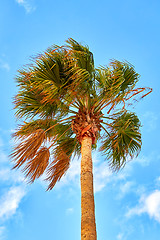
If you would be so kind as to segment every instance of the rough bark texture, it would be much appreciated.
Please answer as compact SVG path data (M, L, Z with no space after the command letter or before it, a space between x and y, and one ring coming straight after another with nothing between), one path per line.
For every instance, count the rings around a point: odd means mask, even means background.
M96 228L95 217L95 207L94 200L93 183L92 162L91 150L92 142L92 138L90 137L83 137L81 144L81 157L82 155L81 163L81 240L97 240Z

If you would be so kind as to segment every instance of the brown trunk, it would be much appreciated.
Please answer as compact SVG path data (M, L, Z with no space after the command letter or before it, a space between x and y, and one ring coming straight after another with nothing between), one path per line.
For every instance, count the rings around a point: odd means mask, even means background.
M97 238L96 230L95 215L94 195L93 188L93 183L92 162L92 158L91 154L92 146L92 138L88 137L83 137L82 141L81 142L81 157L82 155L81 164L81 240L96 240Z

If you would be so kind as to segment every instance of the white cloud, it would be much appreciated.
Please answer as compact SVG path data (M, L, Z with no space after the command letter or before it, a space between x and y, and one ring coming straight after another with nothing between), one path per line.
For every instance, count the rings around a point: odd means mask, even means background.
M8 157L6 153L5 154L3 150L2 149L2 148L4 145L3 141L0 137L0 163L3 163L8 161Z
M17 187L11 187L8 192L1 197L0 202L0 219L7 219L9 218L16 213L16 209L17 210L22 199L25 195L26 194L24 188L20 186L15 186Z
M135 186L135 182L131 181L126 181L128 182L125 182L121 184L119 189L120 191L118 195L118 197L119 199L124 197L125 195L134 190L133 187Z
M23 6L27 13L33 12L35 10L35 6L34 8L27 0L16 0L16 1L19 5Z
M66 179L69 181L74 181L76 177L80 174L80 161L78 159L74 159L76 160L72 161L71 165L66 175Z
M8 167L4 167L0 169L0 181L1 181L13 184L14 183L21 183L25 182L25 180L23 175L20 171L10 170L12 169Z
M60 188L71 183L78 185L79 185L80 188L80 180L79 182L80 178L79 180L80 176L80 161L78 159L74 159L71 163L70 167L67 172L56 185L55 187L58 188Z
M127 225L127 226L126 228L126 223L125 225L121 225L122 230L116 237L117 240L126 240L130 239L130 237L132 234L134 230L134 227L131 225Z
M110 171L106 162L102 162L101 164L97 165L95 165L94 170L94 192L98 192L102 190L106 185L109 181L111 181L112 172Z
M0 148L0 163L7 162L8 158L7 154L5 154Z
M4 222L11 217L16 213L22 199L25 195L26 193L24 183L24 178L20 171L11 170L11 166L9 163L9 159L8 154L5 153L3 149L5 147L5 142L0 137L0 183L3 188L2 189L0 199L0 222ZM6 230L5 226L0 226L0 240L6 239L6 233L5 235ZM3 193L5 189L6 193L2 194L2 191ZM7 134L11 134L8 130ZM1 130L2 133L5 130Z
M10 170L9 168L1 168L0 171L0 181L8 181L10 178L10 174L9 176Z
M138 163L143 167L145 167L149 165L152 160L152 156L147 156L149 157L141 156L143 157L138 157L132 161L134 162L132 163Z
M149 218L153 218L160 223L160 191L158 190L156 190L147 196L143 195L140 199L139 204L133 208L128 211L126 215L128 217L130 217L134 215L140 215L144 213L146 213L151 217Z
M74 209L73 208L69 208L67 209L66 210L66 215L69 215L73 213Z
M2 147L4 146L3 142L0 137L0 180L0 181L9 183L10 184L17 183L21 183L25 181L24 178L24 177L19 170L15 171L17 170L12 170L11 167L13 167L9 164L10 162L8 155L4 152L1 148Z
M124 239L123 234L124 233L119 233L117 236L117 240L121 240Z
M156 178L155 182L157 187L159 188L160 186L160 176Z
M6 70L6 71L10 71L10 65L6 62L5 62L0 59L0 68Z
M0 240L6 239L5 238L5 227L4 226L0 226Z
M0 163L6 162L8 159L7 154L4 153L4 150L3 152L1 148L4 146L3 140L0 138Z

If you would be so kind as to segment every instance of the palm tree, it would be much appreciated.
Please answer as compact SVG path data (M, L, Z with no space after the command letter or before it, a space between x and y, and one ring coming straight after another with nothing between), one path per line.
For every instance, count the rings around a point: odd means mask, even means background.
M95 217L95 210L93 184L92 161L91 151L96 148L98 140L101 143L100 150L106 157L109 162L109 165L113 171L117 171L124 167L127 161L139 153L141 146L140 122L136 114L126 110L126 107L131 104L132 100L139 95L143 98L153 90L149 88L134 88L139 79L139 74L136 73L134 67L127 62L114 60L110 62L109 66L95 68L93 56L88 47L81 44L70 38L66 42L65 46L52 46L44 53L34 58L31 64L20 70L16 78L19 89L18 93L15 97L14 101L16 112L16 117L23 120L13 135L18 140L11 155L15 163L14 168L23 167L23 172L28 179L32 183L44 173L48 182L48 190L51 190L55 185L68 170L72 159L81 154L81 240L97 240Z

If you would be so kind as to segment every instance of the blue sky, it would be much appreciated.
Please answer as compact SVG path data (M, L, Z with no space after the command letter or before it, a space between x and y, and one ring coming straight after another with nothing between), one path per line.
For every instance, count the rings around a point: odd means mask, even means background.
M120 0L109 1L105 0L76 0L6 0L0 2L0 80L1 84L0 105L1 112L0 123L0 240L34 240L39 239L56 240L80 240L80 195L79 172L79 161L75 160L67 174L51 192L45 192L46 187L42 178L31 185L27 185L20 171L11 171L11 164L8 157L12 144L11 135L17 124L14 115L12 99L16 92L16 85L14 79L19 68L30 62L29 57L46 50L52 44L62 45L67 38L71 37L89 46L94 55L96 65L107 65L111 59L126 60L133 64L136 70L141 76L138 86L153 87L153 92L137 104L133 110L138 114L142 124L142 133L143 143L142 150L138 158L127 164L125 168L117 174L110 172L106 162L99 152L93 152L94 168L96 216L98 240L151 240L158 240L160 233L160 148L159 143L160 103L159 62L160 50L160 0L154 0Z

